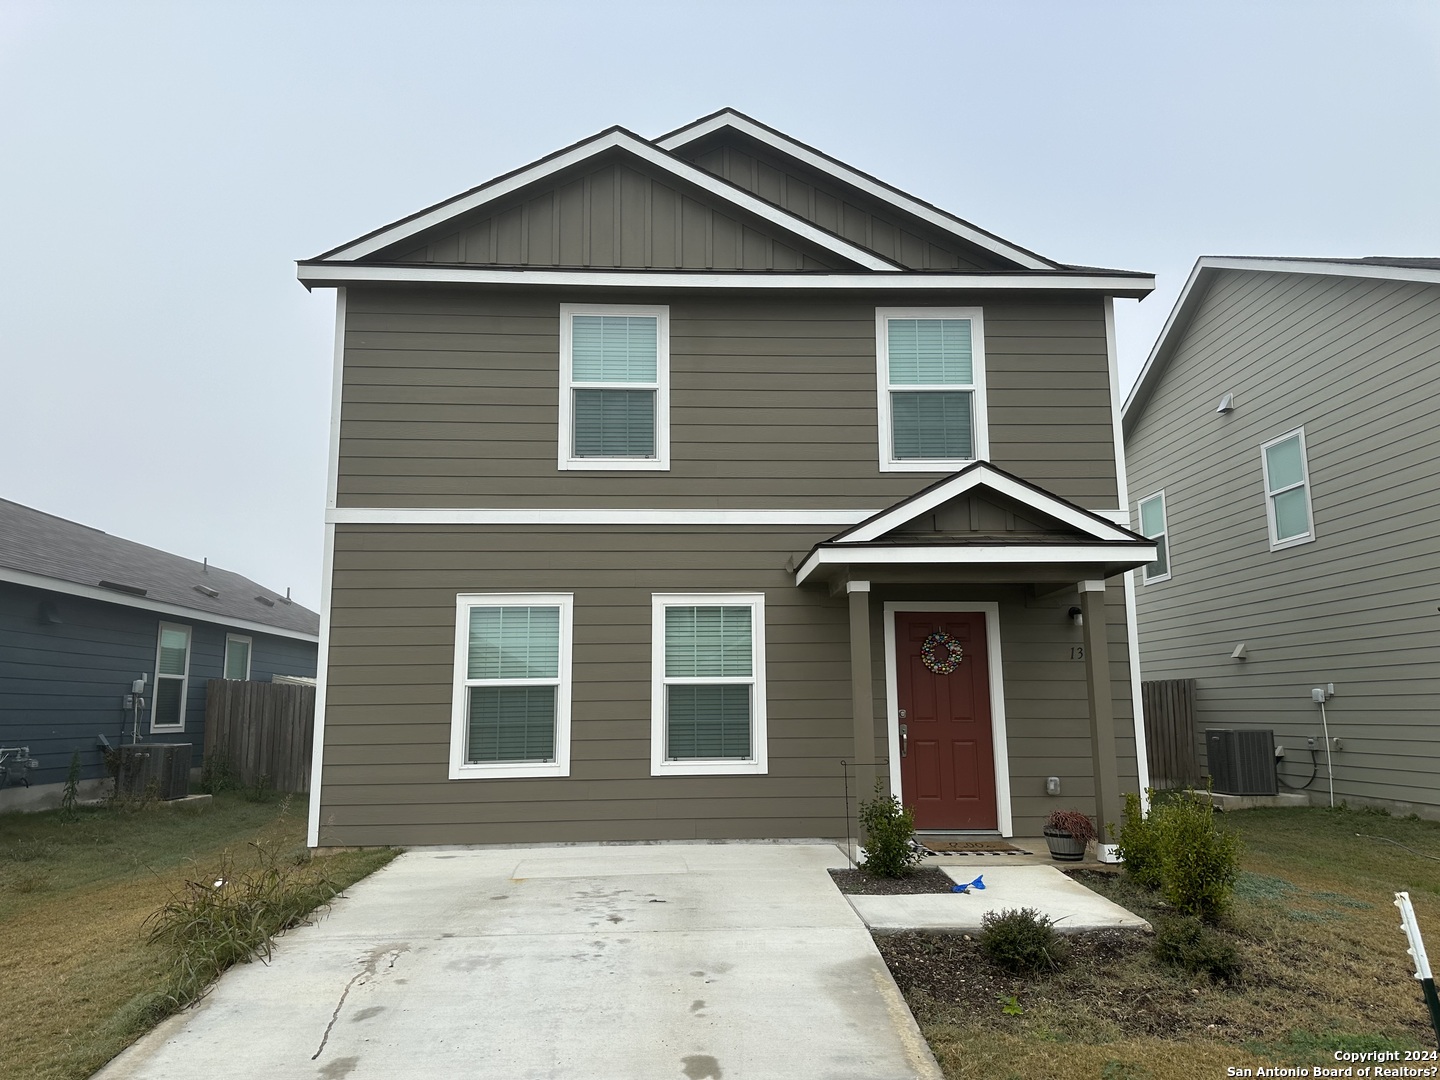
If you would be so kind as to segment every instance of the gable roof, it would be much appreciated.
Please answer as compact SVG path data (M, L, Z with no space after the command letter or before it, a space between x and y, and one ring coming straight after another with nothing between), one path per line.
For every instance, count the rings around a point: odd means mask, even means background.
M1215 278L1224 271L1335 276L1440 284L1440 259L1419 257L1312 258L1282 257L1201 256L1196 262L1123 407L1122 428L1126 436L1130 433L1166 369L1195 312Z
M901 270L896 262L844 239L734 185L660 148L618 125L409 216L317 256L312 262L355 260L369 256L431 228L495 202L559 172L615 150L664 171L744 211L765 220L866 270Z
M0 499L0 580L184 618L197 618L235 628L318 642L319 615L238 574L139 544L8 500Z
M1010 261L1025 269L1038 270L1062 269L1062 265L1003 239L981 228L791 137L732 108L724 108L657 138L654 144L668 151L676 151L714 133L728 129L742 133L785 155L884 202L949 234Z
M1023 249L728 108L651 142L618 125L298 264L300 281L310 288L370 282L441 282L495 284L729 288L767 287L864 289L879 285L932 289L1061 289L1094 291L1117 296L1143 297L1155 288L1151 274L1057 263ZM854 270L741 270L625 270L610 267L552 268L404 264L384 259L385 250L505 199L558 174L607 155L618 155L662 172L714 199L718 205L767 223L781 234L841 259ZM1001 270L910 270L893 259L834 232L693 163L671 150L726 126L766 140L774 149L977 248L983 248L1011 265Z
M795 569L797 586L826 564L909 563L1113 562L1116 572L1154 560L1155 542L989 463L978 461L826 540L816 544ZM975 543L946 540L936 543L906 543L898 546L887 539L897 530L946 503L970 493L988 493L1017 503L1036 515L1049 518L1073 530L1073 534L1041 539L1031 536L1009 540L986 539Z

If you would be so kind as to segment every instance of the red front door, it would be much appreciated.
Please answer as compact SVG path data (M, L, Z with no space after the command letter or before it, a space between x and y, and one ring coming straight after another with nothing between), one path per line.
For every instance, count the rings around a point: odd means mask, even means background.
M914 811L917 830L994 830L998 826L985 622L982 612L897 612L896 617L898 723L902 726L901 775L903 803ZM921 654L927 638L938 631L948 634L961 649L960 660L948 674L930 669ZM946 645L936 643L933 664L943 668L948 652Z

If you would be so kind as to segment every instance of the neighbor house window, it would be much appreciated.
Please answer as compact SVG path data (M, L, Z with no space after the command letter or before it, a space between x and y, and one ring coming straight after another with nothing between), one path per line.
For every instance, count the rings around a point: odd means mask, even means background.
M881 308L877 313L878 409L881 471L952 471L988 455L988 432L985 403L983 325L979 308L902 310Z
M652 689L652 775L765 773L767 766L763 594L657 594L653 598Z
M250 677L252 638L246 636L227 634L226 639L224 662L224 679L247 681Z
M1169 561L1168 534L1164 492L1162 491L1139 502L1140 531L1144 536L1155 541L1157 548L1157 559L1144 567L1143 578L1145 584L1167 580L1171 577Z
M1303 427L1262 445L1262 463L1266 492L1266 505L1271 551L1315 540L1309 488L1308 468Z
M641 469L662 470L669 469L669 353L668 308L562 304L560 332L561 358L559 424L560 435L559 464L560 469Z
M451 779L526 776L567 776L569 768L570 684L573 598L571 594L463 594L458 596L452 717Z
M191 627L180 624L161 623L159 629L155 678L151 694L152 698L151 731L182 731L184 727L188 684L188 673L191 639Z

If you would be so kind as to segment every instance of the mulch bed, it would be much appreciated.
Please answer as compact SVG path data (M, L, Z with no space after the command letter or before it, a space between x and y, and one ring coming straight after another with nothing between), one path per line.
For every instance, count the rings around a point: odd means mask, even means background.
M890 878L876 877L859 870L830 870L830 875L842 893L857 895L889 895L950 893L955 882L940 869L930 867L914 869L901 878Z

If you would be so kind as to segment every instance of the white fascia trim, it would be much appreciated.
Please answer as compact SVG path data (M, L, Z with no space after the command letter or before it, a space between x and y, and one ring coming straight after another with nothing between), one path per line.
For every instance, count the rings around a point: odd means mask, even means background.
M498 508L492 509L446 508L346 508L327 511L326 519L329 524L433 525L621 525L648 526L682 525L691 526L852 526L879 512L865 509L719 509L697 508L653 509L610 508Z
M131 595L104 588L94 587L0 566L0 581L181 618L191 622L201 622L263 634L315 643L319 640L317 636L240 618Z
M361 258L509 195L525 187L614 148L624 149L643 161L845 259L873 270L896 270L898 265L821 229L698 168L624 131L612 131L509 177L485 186L466 197L453 201L335 251L328 260L348 260Z
M1153 561L1157 547L1132 541L1124 548L1108 545L1032 545L1010 544L992 547L970 546L923 546L899 548L869 548L853 551L839 546L819 548L810 554L796 572L796 584L801 585L820 565L917 565L932 564L955 565L1039 565L1085 563L1110 563L1117 554L1133 558L1148 557L1146 561Z
M669 307L601 304L560 304L558 470L635 471L670 471L670 390ZM574 455L573 390L596 385L573 380L573 318L577 315L641 316L655 318L657 331L656 380L654 384L625 384L622 388L654 390L655 395L654 438L655 458L583 458ZM621 384L600 384L597 388L615 388Z
M1005 707L999 607L997 602L887 602L883 604L884 618L888 758L890 762L890 791L903 801L900 760L895 613L906 611L930 611L983 612L985 616L987 644L997 809L997 825L1003 837L1013 836L1013 830Z
M1137 407L1142 395L1148 392L1151 377L1158 377L1161 355L1168 355L1172 336L1189 312L1191 298L1199 283L1204 260L1200 259L1194 266L1126 399L1121 411L1122 424L1130 422L1132 408Z
M574 595L570 593L520 593L488 592L456 594L456 610L450 748L448 780L476 780L535 777L569 777L570 759ZM547 681L556 686L555 759L549 762L467 763L467 694L469 646L468 611L473 607L508 605L559 608L558 677Z
M949 501L978 487L985 487L1066 524L1098 540L1117 541L1132 541L1134 536L1122 528L1111 529L1066 503L1038 492L1007 477L985 464L981 464L948 482L940 484L924 495L895 508L836 542L845 544L870 542Z
M347 309L347 291L344 287L337 289L336 298L334 339L332 363L332 394L329 435L326 508L330 509L337 505L339 457L343 384L343 372Z
M322 783L328 689L328 676L332 606L332 584L335 544L335 526L327 523L324 528L324 542L321 586L320 629L317 663L316 691L314 705L311 773L307 833L307 846L313 849L319 846L319 832L322 796Z
M654 289L673 288L769 290L932 291L978 290L1025 291L1082 291L1133 297L1145 296L1155 288L1154 277L1117 277L1059 273L957 274L924 271L910 272L890 268L882 273L746 271L728 272L522 269L494 269L481 267L379 266L347 264L299 264L296 277L308 287L330 287L351 284L399 284L422 283L509 285L532 287L589 287Z
M1055 265L970 226L868 176L758 125L744 117L730 112L723 112L713 118L657 141L656 145L667 151L673 151L726 127L733 128L777 150L934 226L971 244L1032 269L1052 269Z
M1132 719L1137 761L1137 775L1142 812L1149 813L1149 801L1150 774L1148 764L1148 746L1144 722L1138 620L1134 577L1137 571L1129 571L1124 576L1124 587L1129 665L1130 669Z
M1117 489L1117 501L1121 507L1129 507L1128 486L1120 391L1114 298L1107 295L1103 300L1108 370Z

